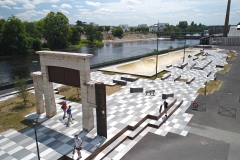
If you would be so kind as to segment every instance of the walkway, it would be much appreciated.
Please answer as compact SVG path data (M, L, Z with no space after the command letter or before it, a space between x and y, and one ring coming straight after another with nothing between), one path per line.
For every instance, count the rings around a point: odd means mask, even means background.
M67 103L72 105L73 113L75 117L74 123L69 128L65 126L62 120L62 112L59 105L57 105L58 110L57 115L50 119L45 119L43 114L41 117L42 125L37 129L41 159L57 159L63 155L72 156L73 135L78 133L83 140L83 160L95 152L99 147L107 142L118 133L122 131L126 126L130 126L134 127L141 120L148 115L159 116L159 106L163 103L162 94L174 93L174 98L168 98L167 102L171 103L177 98L177 102L169 112L173 111L176 106L183 100L183 104L174 113L161 127L157 129L151 127L143 128L147 124L160 124L163 120L154 121L149 119L145 121L134 131L126 131L109 147L105 148L95 159L120 159L140 140L149 132L164 136L169 132L184 136L189 133L190 129L187 125L193 116L192 114L185 113L194 99L198 96L197 91L199 88L203 87L205 82L214 78L214 74L220 69L215 66L219 64L225 65L226 50L208 50L209 56L205 57L201 57L197 60L193 60L194 57L187 59L188 65L182 69L171 67L168 69L172 76L165 80L157 79L153 81L145 79L140 79L134 82L129 83L120 91L112 95L107 97L107 109L108 139L97 136L95 129L88 133L82 131L81 119L82 113L80 104L69 102ZM0 159L37 159L36 151L36 147L34 135L34 129L28 128L19 132L12 130L5 132L0 135ZM114 75L106 75L98 72L91 73L92 80L101 81L112 86L112 80L121 77ZM145 93L129 93L130 87L143 87L144 91L154 89L155 91L155 96L146 96ZM195 79L192 83L188 84L178 81L174 82L174 78L181 73L183 79L189 79L195 77ZM213 61L202 70L195 69L191 69L192 64L204 65L210 61ZM138 133L141 133L132 140L129 139L121 143L122 138L128 136L134 136ZM118 144L120 144L112 151L110 150ZM56 97L56 102L62 101ZM210 71L211 75L207 77Z

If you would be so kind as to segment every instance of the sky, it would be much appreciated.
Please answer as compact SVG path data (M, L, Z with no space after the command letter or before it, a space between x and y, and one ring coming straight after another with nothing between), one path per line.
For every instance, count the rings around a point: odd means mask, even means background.
M224 25L227 6L227 0L0 0L0 18L6 19L13 15L24 21L37 21L46 16L50 11L57 12L61 12L67 16L70 24L76 24L77 19L78 20L89 23L93 22L100 25L106 25L117 26L121 24L127 24L130 26L136 26L140 24L145 24L150 25L155 24L159 21L161 23L168 23L171 25L175 25L179 23L179 21L186 21L190 24L193 20L197 24L201 23L207 25ZM235 25L240 21L240 5L239 0L232 0L231 3L230 24Z

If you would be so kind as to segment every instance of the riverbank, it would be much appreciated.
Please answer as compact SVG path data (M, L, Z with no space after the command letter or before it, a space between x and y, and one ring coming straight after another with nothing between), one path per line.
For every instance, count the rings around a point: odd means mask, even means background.
M156 38L156 34L148 33L150 34L133 34L125 33L123 37L121 38L116 37L112 37L107 35L103 36L106 38L103 41L103 43L119 43L130 42L145 41L152 40L156 40L157 36Z

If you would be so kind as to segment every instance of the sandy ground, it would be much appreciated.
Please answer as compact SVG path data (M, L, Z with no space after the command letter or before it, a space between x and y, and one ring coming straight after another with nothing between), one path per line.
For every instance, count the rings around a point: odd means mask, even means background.
M129 62L104 68L100 69L102 71L107 71L124 73L138 75L148 76L152 76L155 74L156 56L149 56L151 57L146 57L139 60ZM165 70L167 65L174 65L180 63L182 63L184 51L182 50L177 50L179 51L170 52L163 55L159 55L158 58L158 71L160 72L164 70ZM187 48L185 52L185 59L189 55L193 56L200 52L199 51L198 49Z
M121 38L113 37L115 38L111 39L107 40L108 39L103 40L104 43L118 43L129 42L140 41L153 40L157 38L156 35L157 34L145 34L147 35L143 34L129 34L125 35Z

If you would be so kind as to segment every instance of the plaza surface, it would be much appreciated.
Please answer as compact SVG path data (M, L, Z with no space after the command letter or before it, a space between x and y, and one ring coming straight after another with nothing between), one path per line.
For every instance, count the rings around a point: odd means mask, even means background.
M73 139L74 134L79 134L83 141L82 159L89 159L89 156L101 149L100 153L96 155L95 159L124 159L125 154L132 153L132 148L142 146L137 144L145 136L152 133L159 136L169 138L168 134L173 134L182 137L186 137L192 129L188 125L195 113L186 113L191 104L198 96L198 89L204 87L204 83L213 79L216 72L222 69L215 66L227 64L226 59L226 54L227 50L219 49L217 50L207 50L209 56L201 56L197 59L194 57L186 58L187 65L182 69L177 66L182 64L175 64L167 70L171 73L170 77L164 80L159 79L151 80L141 78L134 82L128 82L126 86L120 91L107 97L107 130L108 136L106 140L104 137L97 136L96 128L89 132L83 131L81 122L82 110L81 105L73 102L66 102L72 106L72 111L75 119L73 123L70 127L66 127L62 118L62 111L59 104L57 107L57 115L50 119L46 119L44 114L39 119L41 125L37 128L39 147L41 159L57 159L64 155L71 157L74 142ZM37 159L36 144L35 142L34 129L29 128L20 131L10 130L0 134L0 159L21 159L25 160L30 159ZM159 125L164 121L163 117L156 120L150 119L143 119L149 115L155 117L159 116L159 107L163 103L162 94L170 94L174 93L174 97L167 98L168 103L174 105L168 110L169 117L163 125ZM120 79L121 75L107 75L99 71L91 73L91 79L96 82L100 81L109 85L114 85L112 79ZM130 87L143 87L144 93L129 93ZM181 79L189 80L195 78L190 84L179 81L173 81L181 75ZM115 141L103 149L100 147L118 135ZM145 91L155 89L155 96L146 95ZM55 96L57 103L61 102L61 96ZM128 126L137 129L129 130L123 130ZM150 127L152 126L159 126L158 128ZM131 159L135 158L132 154ZM225 143L223 148L227 146ZM149 147L149 152L152 147Z

